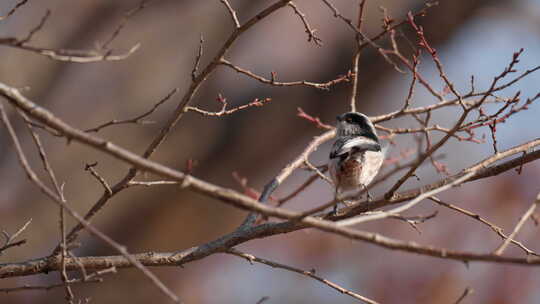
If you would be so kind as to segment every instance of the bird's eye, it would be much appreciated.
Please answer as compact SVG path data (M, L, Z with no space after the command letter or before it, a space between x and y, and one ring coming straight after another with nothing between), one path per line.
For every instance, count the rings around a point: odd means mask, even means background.
M347 124L348 123L352 123L352 118L348 117L346 119Z

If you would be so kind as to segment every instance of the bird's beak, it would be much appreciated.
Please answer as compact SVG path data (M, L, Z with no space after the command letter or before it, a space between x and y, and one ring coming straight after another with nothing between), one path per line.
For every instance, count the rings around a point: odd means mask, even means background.
M342 120L341 115L338 115L336 118L337 121L340 122Z

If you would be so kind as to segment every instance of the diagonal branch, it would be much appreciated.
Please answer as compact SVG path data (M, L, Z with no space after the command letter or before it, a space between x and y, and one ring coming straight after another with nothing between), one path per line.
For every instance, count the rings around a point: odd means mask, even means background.
M13 15L18 9L26 4L27 4L28 0L20 0L6 15L2 16L0 16L0 21L1 21Z
M352 297L365 303L372 304L378 304L378 302L365 297L340 286L337 284L316 275L314 270L308 271L303 270L287 265L280 263L275 262L265 259L257 257L253 255L242 252L235 249L230 249L225 252L226 253L237 256L243 258L247 260L251 263L256 262L270 266L270 267L282 269L297 273L314 279L336 290L341 293L345 294Z
M504 240L510 240L510 242L514 244L523 250L527 254L535 255L538 256L538 254L524 246L522 243L515 240L503 233L503 229L490 222L484 218L483 219L480 215L464 209L449 203L442 201L436 197L432 196L429 199L438 204L445 207L458 212L474 219L487 226L492 230Z
M537 207L540 203L540 194L539 192L535 200L525 213L521 216L513 231L512 232L494 252L495 255L501 255L508 246L510 244L511 240L513 240L524 224L531 216L534 212Z

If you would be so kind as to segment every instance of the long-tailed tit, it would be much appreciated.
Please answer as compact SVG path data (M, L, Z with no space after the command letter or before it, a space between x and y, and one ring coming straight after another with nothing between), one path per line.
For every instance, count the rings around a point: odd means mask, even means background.
M356 112L348 112L337 117L336 135L336 139L331 150L330 156L329 169L331 177L335 185L335 198L338 200L342 198L343 193L356 190L356 191L365 189L367 192L367 187L377 174L383 162L385 154L381 147L380 143L373 124L366 115ZM334 207L334 213L337 209L337 203ZM368 199L371 198L368 191Z

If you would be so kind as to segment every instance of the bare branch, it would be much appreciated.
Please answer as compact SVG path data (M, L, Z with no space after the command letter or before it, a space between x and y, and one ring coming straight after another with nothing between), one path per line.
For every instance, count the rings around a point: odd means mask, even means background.
M255 303L257 304L262 304L271 298L267 296L264 296Z
M109 185L104 178L99 175L99 174L94 168L98 163L97 162L90 164L86 164L84 170L86 171L90 171L91 175L95 177L98 181L104 188L107 193L109 193L109 195L113 195L113 193Z
M463 99L462 95L457 91L453 83L449 79L444 71L443 66L437 54L437 52L429 43L424 34L423 28L415 23L413 14L410 11L407 15L408 21L415 31L420 41L419 41L418 45L426 49L431 56L436 65L440 77L444 82L449 90L453 93L464 110L466 109Z
M38 25L36 26L32 29L30 31L25 38L22 39L17 42L18 44L23 45L30 41L35 34L41 30L50 16L51 15L51 11L49 10L47 10L45 14L41 19Z
M26 223L13 234L9 234L7 231L3 230L2 229L2 233L6 240L5 241L4 245L0 247L0 256L3 250L4 251L9 248L17 246L20 246L26 243L25 239L15 242L13 242L29 225L32 221L32 219L29 219Z
M32 219L29 219L22 227L17 230L14 234L10 235L6 242L7 243L9 243L17 238L21 233L25 231L28 226L29 226L32 221Z
M65 205L67 203L64 196L64 184L60 185L57 180L54 172L47 158L47 155L44 149L39 136L34 130L30 120L25 113L17 109L18 112L25 122L28 129L37 148L44 169L47 173L57 195ZM65 267L65 258L68 252L67 248L65 226L65 214L63 206L59 206L59 228L61 247L60 257L61 261L61 268L60 275L61 279L64 284L65 294L65 298L68 303L72 304L74 299L74 294L69 283L70 280Z
M80 141L128 162L140 168L174 180L181 181L184 187L189 187L194 190L225 201L243 209L255 210L269 216L296 218L301 214L295 212L291 213L287 211L266 206L235 192L220 190L220 188L202 181L190 176L186 176L178 172L139 157L115 145L81 131L75 129L61 121L42 108L30 102L15 89L0 85L0 91L10 102L31 114L35 118L52 127L60 130L74 140ZM269 185L275 186L266 188L273 190L278 185L296 168L303 164L305 157L323 142L330 139L333 135L333 131L329 131L322 136L315 139L297 159L284 169ZM468 169L464 170L464 174L475 172L480 175L484 173L481 169L496 161L514 154L529 150L533 147L540 145L540 138L493 156ZM299 222L332 232L341 233L345 235L367 241L373 241L373 235L358 234L350 231L344 232L344 228L325 221L319 222L315 218L307 217ZM441 257L446 255L437 250L427 250L423 247L405 245L388 241L381 245L390 248L399 249ZM494 258L490 256L465 255L467 257L474 257L482 260L499 261L500 257ZM408 196L398 195L389 202L395 203ZM381 206L381 203L373 202L373 208ZM453 258L460 259L463 255L455 254ZM455 178L445 179L444 182L452 182ZM265 191L262 196L268 195L272 192ZM351 211L348 215L355 214Z
M139 269L166 295L174 301L179 303L180 301L177 296L172 293L160 280L137 260L130 255L125 248L91 225L76 212L68 206L64 200L56 194L44 184L42 182L31 168L25 156L16 134L1 103L0 106L0 113L1 119L9 134L12 140L16 150L16 154L20 163L28 177L44 194L63 208L92 234L100 239L117 251L132 264ZM64 264L62 268L66 269Z
M22 239L24 240L16 241L18 242L7 243L1 247L0 248L0 254L7 249L11 248L12 247L24 245L27 242L26 239Z
M256 262L270 266L270 267L282 269L303 275L314 279L326 285L339 292L347 295L352 297L365 303L374 304L378 304L378 302L365 297L359 294L342 287L337 284L323 278L315 274L315 270L307 271L303 270L287 265L280 263L275 262L265 259L257 257L253 255L242 252L232 248L228 250L227 249L226 253L237 256L243 258L247 260L251 263Z
M120 120L113 120L102 124L96 127L85 130L85 132L98 132L102 129L112 125L129 124L147 124L152 122L150 122L143 120L157 110L157 108L163 104L170 99L174 95L178 92L178 88L175 88L155 104L153 106L151 109L137 116L130 119Z
M0 38L0 45L2 45L27 51L42 55L54 60L58 61L78 63L90 63L104 61L118 61L126 59L140 47L138 43L125 53L116 55L109 52L103 54L96 51L64 49L54 49L38 47L26 45L20 45L18 40L15 38Z
M508 65L500 74L493 79L489 88L479 101L474 105L467 107L463 106L463 112L454 125L454 126L443 138L433 145L423 154L419 156L417 164L410 169L403 177L399 179L385 195L386 199L392 197L397 189L398 189L412 176L420 164L428 158L451 138L453 134L457 132L462 126L462 124L473 109L480 107L483 103L496 87L499 80L505 77L513 68L518 61L517 59L521 53L521 52L514 53L512 61Z
M146 182L142 181L130 181L128 185L131 186L145 186L147 187L157 185L176 185L180 183L177 181L150 181Z
M319 117L314 117L306 113L302 108L298 107L297 110L298 111L297 116L301 118L305 119L315 124L316 127L321 129L332 130L335 128L331 126L322 122Z
M348 82L351 74L339 77L333 80L323 83L318 83L306 81L305 80L289 82L280 82L275 80L275 74L273 74L272 79L268 79L258 75L250 71L235 65L226 59L222 58L219 63L228 67L238 72L256 80L262 83L280 87L283 86L305 86L312 87L323 90L328 90L330 87L342 82Z
M508 246L510 243L512 239L514 239L517 234L523 226L525 222L529 219L534 212L537 207L540 203L540 193L538 193L537 197L533 203L528 209L520 218L513 231L512 232L494 252L495 255L501 255Z
M146 266L178 266L219 253L233 254L253 261L299 273L319 281L342 293L368 303L375 302L315 275L314 271L306 271L234 250L235 246L256 239L312 228L348 239L367 243L402 254L409 253L462 262L487 262L497 264L540 265L540 256L514 239L529 218L536 221L533 215L540 200L540 193L535 202L521 217L510 235L478 214L439 200L434 195L472 181L489 177L514 169L521 175L525 164L540 159L540 137L499 152L496 129L511 116L525 110L540 97L540 93L523 102L519 92L508 99L503 91L537 70L540 66L518 74L516 67L523 49L514 53L510 62L492 81L486 89L475 88L474 76L470 81L470 92L460 92L447 75L436 49L429 42L422 28L414 18L425 13L426 8L414 15L410 12L402 22L394 21L383 7L383 32L368 38L363 32L362 25L366 0L358 0L358 23L342 15L330 1L322 0L338 20L352 29L356 40L351 70L331 81L319 83L302 80L287 82L277 81L277 73L270 70L270 77L263 77L228 61L226 57L238 38L259 22L285 6L290 6L303 25L308 41L323 45L303 12L292 0L275 0L242 24L228 0L220 0L227 10L234 25L232 32L213 57L203 61L203 39L202 34L187 89L152 140L140 155L93 133L115 124L146 124L146 118L175 93L176 89L146 112L131 119L110 121L85 131L73 126L35 102L24 96L22 90L0 83L0 96L10 103L24 120L29 130L48 178L40 179L29 163L3 106L0 102L0 117L13 144L19 163L33 185L59 206L60 241L52 253L45 257L12 263L0 264L0 278L55 272L62 281L48 286L24 286L0 289L0 293L64 287L67 303L76 303L73 284L102 280L91 275L112 269L137 267L164 294L174 301L180 301ZM317 114L311 116L298 107L298 116L327 131L310 141L260 192L251 180L233 174L245 191L238 191L207 182L192 175L194 163L190 158L185 168L173 169L150 159L176 126L186 112L194 112L204 117L222 117L252 107L261 106L271 99L255 100L230 108L225 98L218 94L219 108L215 111L200 108L192 103L205 82L222 65L259 82L273 87L300 86L327 90L341 82L353 81L348 102L352 112L358 109L357 94L362 85L359 81L361 51L369 45L399 71L412 73L406 97L394 111L370 118L383 133L380 138L396 146L398 134L412 135L417 144L416 148L399 148L399 154L388 158L383 166L391 166L371 184L370 188L391 178L397 180L383 196L374 200L362 201L362 194L369 189L360 189L349 197L351 203L337 214L324 211L339 201L316 198L311 203L315 209L294 211L282 208L283 204L298 195L319 178L329 181L325 174L328 166L311 163L312 153L335 135L334 127L323 123ZM176 252L144 252L134 255L89 223L120 191L135 186L150 186L171 185L197 193L247 212L247 217L237 229L212 241ZM504 240L494 252L472 252L467 249L453 249L386 237L378 233L358 230L345 226L381 219L397 219L409 224L420 233L417 224L435 217L437 213L410 217L404 212L422 203L426 198L486 225ZM58 183L36 130L37 126L70 142L79 143L130 167L116 184L110 184L95 171L91 163L85 167L102 185L105 190L84 217L71 208L64 196L64 185ZM125 27L130 18L147 6L149 0L138 0L139 5L125 14L119 25L96 50L76 50L48 49L31 46L33 38L44 28L49 12L22 38L0 37L0 45L38 54L57 60L84 62L123 59L108 48ZM453 176L441 159L440 149L453 140L484 143L486 130L490 132L495 154L465 168L452 168ZM70 250L80 245L74 241L83 229L118 252L111 256L75 256ZM431 164L436 170L447 174L439 177L437 181L405 191L400 188L413 176L419 184L418 167ZM288 195L280 199L271 195L297 169L313 171ZM444 87L440 89L419 72L421 51L431 56ZM407 23L416 34L417 43L410 43L413 52L400 52L401 36L408 41L406 36L397 31L397 27ZM426 106L411 107L417 85L423 86L437 102ZM451 125L440 125L434 120L442 109L459 111ZM413 125L400 128L387 128L380 123L400 117L414 119ZM21 232L10 235L4 231L6 242L0 251L22 244L27 240L13 241ZM511 242L528 255L502 255ZM75 227L66 235L65 212L75 219ZM486 111L481 107L489 102L497 107L494 112ZM456 303L462 302L473 290L468 287ZM19 1L4 19L28 1ZM378 45L383 37L389 38L384 43L386 49ZM147 173L153 176L151 180L146 180Z
M472 288L468 287L464 290L464 291L462 295L458 298L454 304L459 304L469 295L475 292L474 291Z
M540 159L540 150L528 153L528 151L540 145L540 138L536 139L519 145L482 160L475 164L463 170L458 174L444 178L431 184L397 194L392 199L381 199L370 202L370 210L372 210L413 199L426 192L440 187L450 183L461 177L469 172L475 172L477 173L463 182L469 182L497 175L501 173L520 166L523 163L527 163L535 160ZM359 215L368 210L364 206L354 205L346 213L348 217ZM489 165L527 150L527 154L522 156L491 167Z
M300 155L280 171L280 173L269 182L265 186L263 191L259 199L259 203L265 203L275 189L286 179L291 175L293 171L300 167L305 161L311 153L312 153L323 143L329 140L334 137L336 131L332 130L325 133L313 139ZM255 223L257 217L257 213L251 212L244 221L238 229L239 230L243 230L248 228Z
M192 81L195 81L197 77L197 73L199 68L200 63L203 53L203 48L204 38L202 34L201 33L200 38L198 52L195 61L194 66L191 73Z
M306 158L305 163L306 166L323 180L328 183L328 184L333 186L334 184L330 178L329 178L309 161Z
M360 34L356 34L356 46L357 48L353 57L352 64L352 73L354 76L350 96L350 106L352 112L356 112L356 97L358 90L358 80L359 66L359 62L361 51L359 47L360 43L363 38ZM364 8L366 0L360 0L359 5L357 31L361 33L361 28L362 24ZM334 7L334 15L337 17L339 14ZM327 5L331 5L328 2Z
M398 215L403 212L414 206L425 199L430 197L436 194L449 189L453 187L457 186L464 182L471 177L476 174L476 171L471 171L455 180L438 188L425 192L417 196L417 197L406 204L388 211L378 213L370 215L365 215L338 222L339 226L348 226L370 221L386 218L396 215Z
M288 5L294 10L295 14L299 17L303 24L305 29L305 31L308 35L308 42L314 41L313 42L318 46L322 46L322 41L316 34L317 31L314 29L312 29L305 15L300 10L296 5L294 2L290 1Z
M215 70L219 66L220 62L237 39L242 34L259 22L286 5L291 0L280 0L275 2L250 19L238 29L234 31L223 45L214 58L199 74L192 82L188 89L172 114L164 126L148 146L142 156L145 159L149 158L165 140L171 131L183 116L185 109L191 102L202 84ZM130 183L142 167L132 167L118 183L111 187L114 195L128 187L129 181ZM100 198L85 215L86 220L90 219L105 206L111 196L104 194ZM68 242L74 241L77 237L79 232L83 227L79 224L68 233ZM58 245L55 251L60 250ZM131 153L131 156L139 157Z
M2 21L7 18L11 16L21 7L26 4L27 4L28 0L20 0L6 15L2 16L0 16L0 21Z
M0 45L19 49L39 54L54 60L78 63L86 63L104 61L116 61L125 59L128 57L138 49L140 45L138 44L133 47L125 54L113 55L111 50L108 50L104 53L96 51L63 49L54 49L32 46L28 45L33 36L41 30L51 14L50 10L47 10L45 15L43 16L38 25L33 28L24 38L4 37L0 37ZM115 35L111 38L114 39Z
M59 287L63 287L67 284L71 285L85 283L99 283L103 282L103 278L100 276L107 274L115 273L117 272L115 267L110 267L112 268L107 268L103 270L97 271L86 276L80 279L75 279L71 280L67 283L63 283L48 285L41 286L31 285L26 285L18 287L10 288L4 288L0 289L0 293L9 293L21 291L48 291Z
M230 115L238 111L253 107L262 107L266 103L271 101L271 98L267 98L261 99L256 98L252 101L246 104L233 108L227 109L228 104L225 98L219 93L217 100L222 103L222 109L217 112L212 112L200 109L196 107L189 106L185 108L185 112L190 111L203 115L203 116L218 117Z
M119 35L122 30L126 25L130 19L142 10L149 5L150 1L148 0L142 0L138 5L138 6L132 9L125 13L122 20L115 30L112 32L110 37L105 41L101 47L101 49L108 50L109 50L109 46Z
M319 174L314 174L308 179L299 187L288 195L278 200L278 202L277 206L279 207L295 197L302 192L309 186L319 178Z
M366 45L371 46L378 51L381 56L391 65L395 65L393 62L379 45L376 44L374 39L371 39L364 34L359 28L357 28L351 20L343 16L331 2L327 0L321 0L333 13L335 17L343 21L350 28L355 32L358 38L358 48L357 53L359 54L362 48L362 44L360 44L360 41L365 41ZM363 4L364 3L360 2L360 13L364 12L363 11ZM356 58L360 55L356 56L354 60L356 66ZM360 15L359 19L360 21L362 17Z
M458 212L474 219L487 226L492 230L504 240L510 240L510 242L514 244L523 250L527 254L534 255L538 256L538 254L527 248L522 243L510 238L503 233L503 229L490 222L484 218L483 218L478 214L472 212L443 201L433 196L428 198L437 204Z
M231 17L231 19L232 19L236 29L239 29L241 26L239 21L237 15L236 11L231 7L230 3L226 0L220 0L225 6Z

